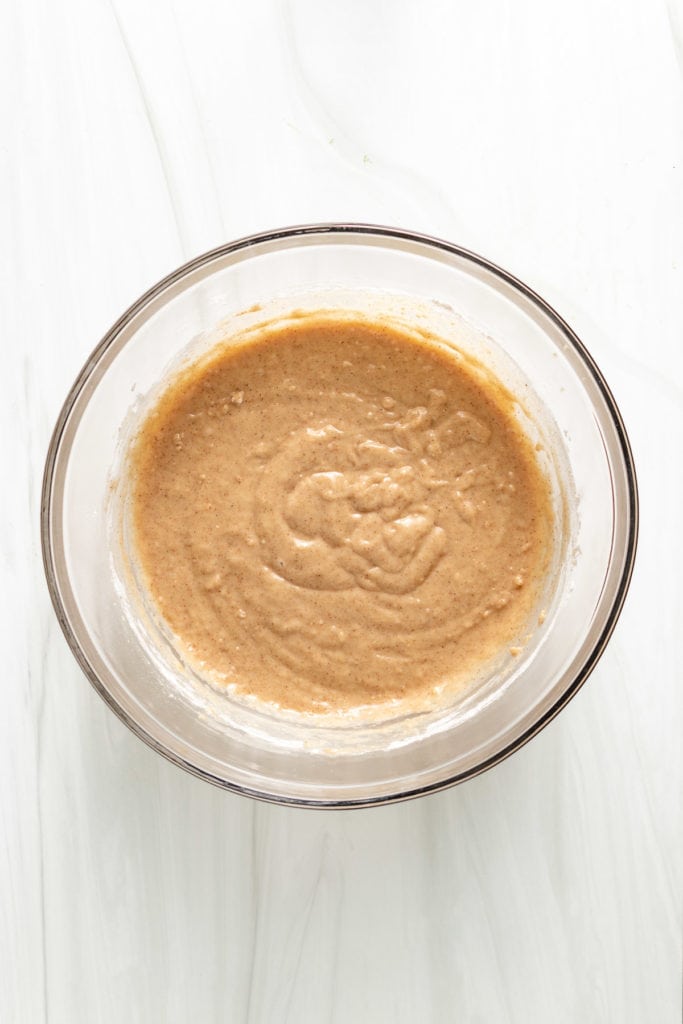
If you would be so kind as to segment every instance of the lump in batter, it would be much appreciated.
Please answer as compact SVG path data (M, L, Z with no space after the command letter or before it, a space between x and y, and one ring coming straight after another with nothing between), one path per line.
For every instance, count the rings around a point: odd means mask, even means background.
M132 523L136 554L155 605L195 667L230 690L297 711L335 711L398 700L420 705L469 681L491 659L517 641L533 613L549 559L553 525L548 486L533 448L518 425L513 397L476 362L397 325L339 313L314 315L267 325L246 341L219 346L172 381L141 427L133 449Z

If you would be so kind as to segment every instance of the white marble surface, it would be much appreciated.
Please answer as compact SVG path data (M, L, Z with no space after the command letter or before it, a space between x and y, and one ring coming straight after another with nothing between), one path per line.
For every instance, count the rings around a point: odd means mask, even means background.
M683 904L683 677L680 653L683 554L681 540L683 413L683 7L680 0L479 0L110 0L6 0L0 31L0 286L2 499L0 621L4 657L0 722L0 1020L4 1022L265 1022L541 1024L678 1024L681 1013L681 915ZM126 731L91 690L65 647L43 583L38 534L39 481L49 433L64 395L91 348L126 304L176 264L224 240L273 226L334 218L379 221L435 233L479 251L531 283L571 321L605 370L627 419L639 468L643 516L639 559L629 600L612 643L586 688L545 732L503 765L462 787L412 804L344 814L272 808L214 790L161 760Z

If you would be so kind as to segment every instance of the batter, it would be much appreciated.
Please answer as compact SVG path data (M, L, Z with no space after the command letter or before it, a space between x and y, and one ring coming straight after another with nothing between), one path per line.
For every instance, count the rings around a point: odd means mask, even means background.
M487 661L518 642L533 611L549 560L553 525L549 490L534 450L517 424L513 397L478 364L398 326L339 313L295 318L267 326L243 343L219 346L172 382L145 421L133 447L132 523L136 554L154 603L191 661L220 685L288 709L311 712L338 711L395 700L420 705L472 678Z

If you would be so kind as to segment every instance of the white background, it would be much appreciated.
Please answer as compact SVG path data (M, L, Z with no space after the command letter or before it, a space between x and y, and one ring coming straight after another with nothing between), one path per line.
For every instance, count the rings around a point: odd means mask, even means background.
M0 603L0 1021L5 1022L232 1022L552 1024L679 1024L683 885L683 675L681 670L683 473L683 4L677 0L246 0L6 0L0 7L0 452ZM584 690L546 731L500 767L455 790L405 805L350 813L296 811L260 805L213 789L164 762L124 729L90 688L66 648L48 601L39 553L39 485L48 436L66 392L88 353L121 311L160 276L209 247L254 231L301 221L371 220L433 233L478 251L521 277L557 307L587 343L612 386L628 424L639 471L643 514L638 562L629 599L610 647Z

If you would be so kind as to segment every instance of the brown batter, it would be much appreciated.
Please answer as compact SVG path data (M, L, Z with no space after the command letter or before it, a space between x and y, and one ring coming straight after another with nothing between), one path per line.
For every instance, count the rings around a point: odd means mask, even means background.
M529 621L548 562L553 529L549 492L534 451L517 424L513 397L476 363L392 324L321 314L269 325L243 344L219 346L172 382L144 423L133 450L132 520L138 559L155 604L193 662L216 682L289 709L312 711L338 710L398 699L422 702L473 677L485 662L518 641Z

